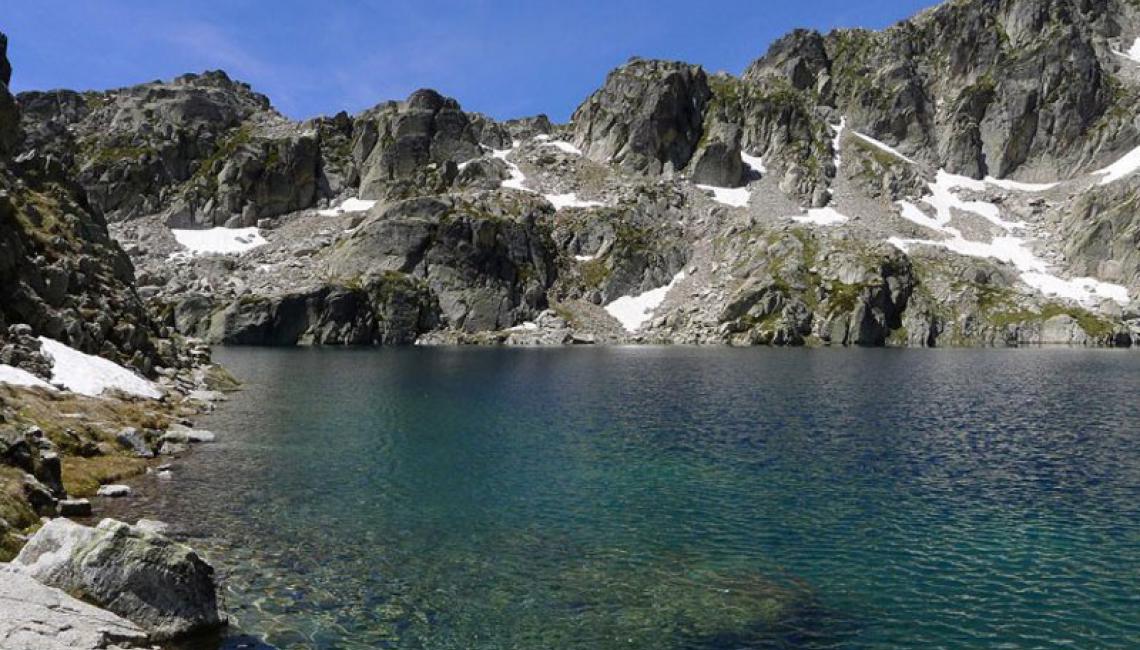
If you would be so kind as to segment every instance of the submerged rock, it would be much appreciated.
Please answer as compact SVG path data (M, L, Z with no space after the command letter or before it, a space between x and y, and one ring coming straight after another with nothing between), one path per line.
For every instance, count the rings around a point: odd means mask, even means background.
M148 632L153 640L165 640L225 625L225 618L219 613L213 567L189 548L158 534L108 518L92 529L64 519L54 519L36 533L12 563L17 570L47 585L67 591L133 622Z

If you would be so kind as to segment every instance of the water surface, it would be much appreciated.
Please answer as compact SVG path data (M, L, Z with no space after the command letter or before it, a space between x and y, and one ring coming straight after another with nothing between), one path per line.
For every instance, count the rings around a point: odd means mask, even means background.
M169 521L221 568L236 629L282 648L694 649L701 648L1138 648L1140 639L1140 355L1074 350L741 350L678 348L570 349L220 350L216 356L248 385L206 423L222 440L179 461L174 482L147 487L123 508Z

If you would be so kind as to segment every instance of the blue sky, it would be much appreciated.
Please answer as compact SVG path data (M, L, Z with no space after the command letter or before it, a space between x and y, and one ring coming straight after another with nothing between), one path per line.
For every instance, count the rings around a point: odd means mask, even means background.
M8 35L14 90L58 88L102 89L173 77L184 72L221 68L269 96L279 110L294 118L361 110L386 99L401 99L419 87L432 87L458 99L465 108L504 118L545 113L562 122L585 97L600 85L608 71L634 55L683 60L704 65L707 70L737 73L766 50L771 41L793 28L884 27L937 2L933 0L685 0L574 0L557 2L501 0L0 0L0 30Z

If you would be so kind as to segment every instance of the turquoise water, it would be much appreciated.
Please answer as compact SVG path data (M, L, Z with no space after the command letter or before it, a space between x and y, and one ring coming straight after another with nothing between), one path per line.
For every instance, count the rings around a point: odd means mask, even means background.
M1138 648L1140 640L1140 355L1066 350L911 351L618 348L614 349L224 350L216 356L249 385L204 424L222 437L179 463L173 483L147 489L127 508L171 522L222 569L235 630L281 648L1018 648ZM238 647L243 640L233 637L203 647Z

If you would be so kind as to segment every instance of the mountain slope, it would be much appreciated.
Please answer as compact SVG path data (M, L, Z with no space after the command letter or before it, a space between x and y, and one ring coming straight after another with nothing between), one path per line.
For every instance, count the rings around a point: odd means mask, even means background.
M953 0L883 31L794 32L776 42L739 77L707 73L696 65L636 59L616 69L564 126L538 118L501 123L463 111L456 101L426 90L360 113L291 124L251 89L218 72L83 96L63 91L20 95L26 139L22 149L74 174L95 211L106 216L141 268L140 283L165 325L220 341L266 344L320 343L645 341L750 344L966 345L1044 343L1131 344L1140 330L1140 199L1140 61L1127 54L1140 39L1140 6L1130 0ZM170 227L257 226L268 244L225 258L182 251Z

